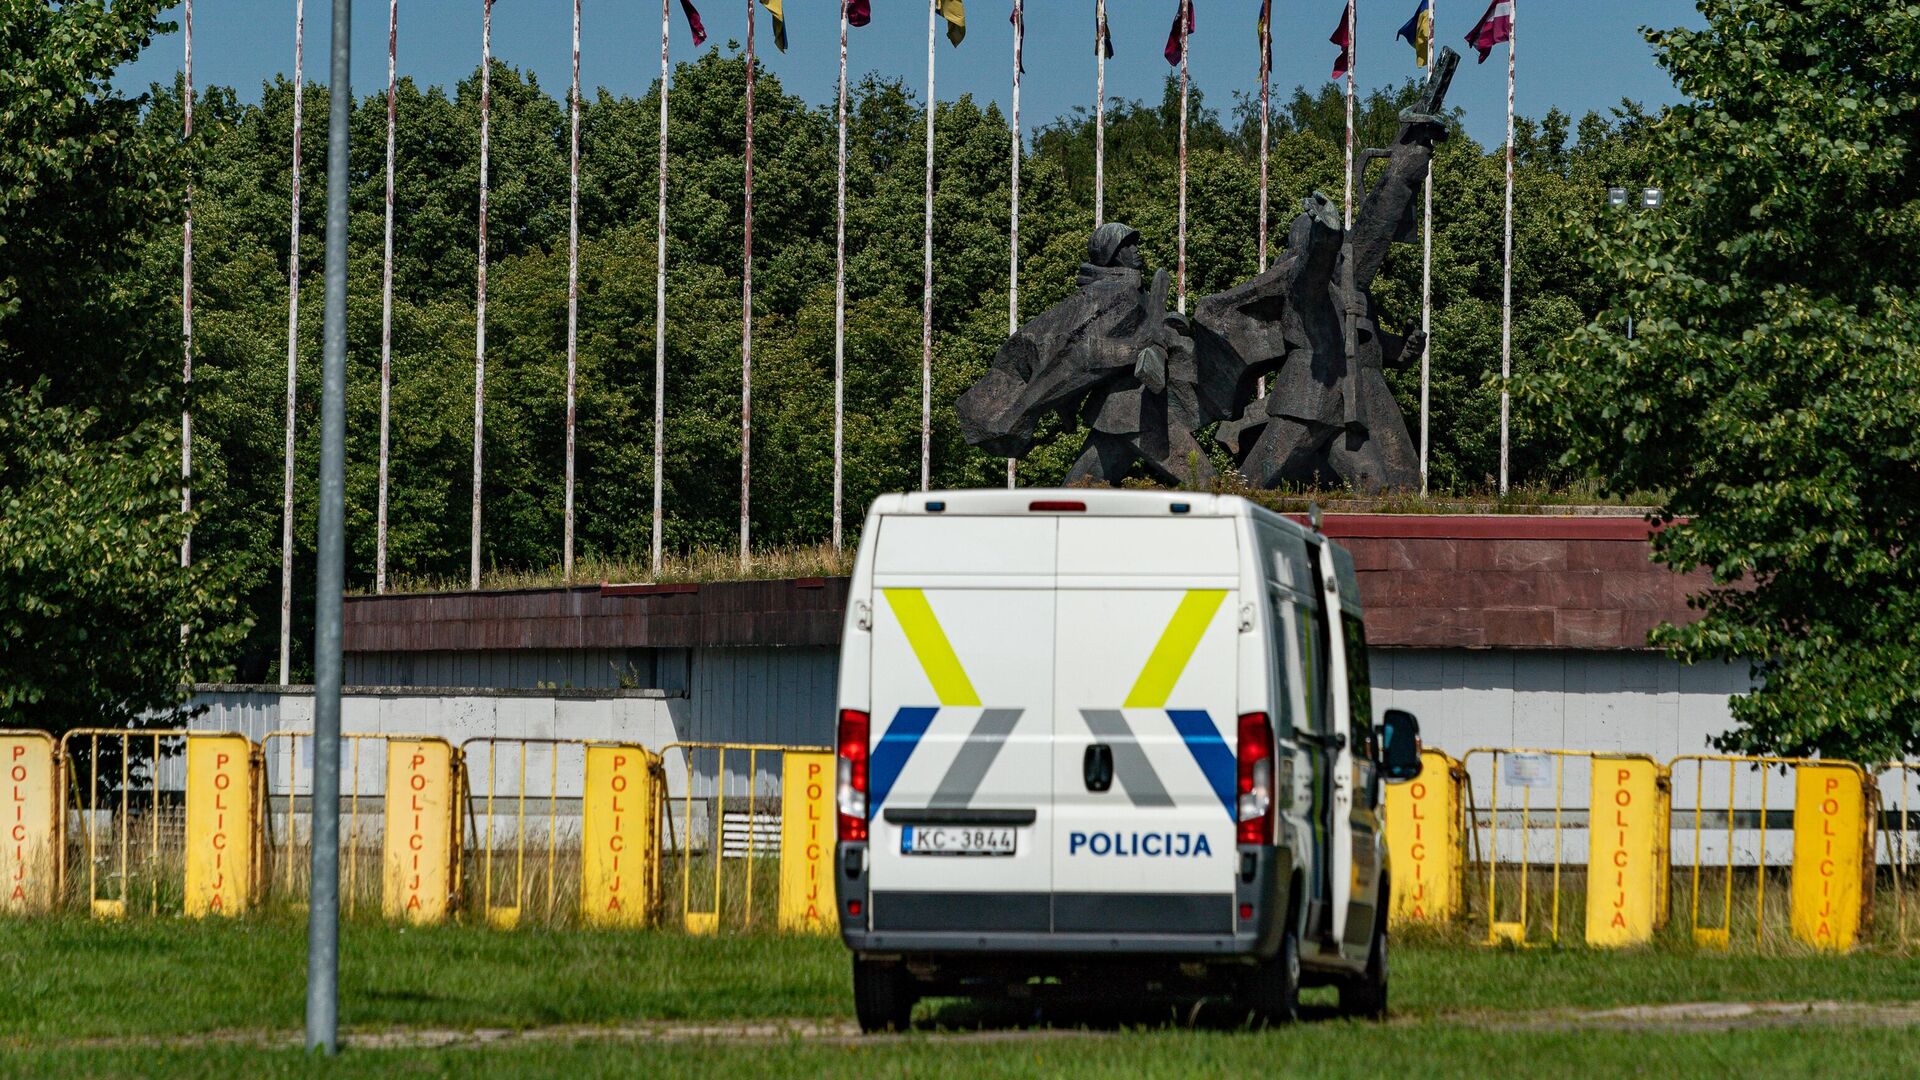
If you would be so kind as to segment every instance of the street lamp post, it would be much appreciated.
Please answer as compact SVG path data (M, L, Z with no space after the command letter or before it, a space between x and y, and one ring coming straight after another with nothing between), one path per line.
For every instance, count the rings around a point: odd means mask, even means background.
M1647 187L1640 191L1637 210L1656 210L1663 204L1664 197L1663 189L1656 187ZM1613 186L1608 188L1607 199L1609 207L1614 210L1626 210L1633 207L1629 190L1623 187ZM1626 323L1627 340L1632 342L1634 335L1633 317L1629 312Z

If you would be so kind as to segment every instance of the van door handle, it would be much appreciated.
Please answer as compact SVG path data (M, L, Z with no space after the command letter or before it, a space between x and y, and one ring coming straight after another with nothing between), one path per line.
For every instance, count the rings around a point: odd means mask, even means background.
M1113 757L1111 745L1097 743L1087 746L1083 756L1083 776L1087 790L1093 792L1104 792L1110 789L1113 778Z

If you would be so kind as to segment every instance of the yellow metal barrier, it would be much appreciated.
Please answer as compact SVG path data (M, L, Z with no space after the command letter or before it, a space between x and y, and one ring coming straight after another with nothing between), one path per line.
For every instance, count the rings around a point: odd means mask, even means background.
M382 849L382 911L387 918L425 924L443 921L451 907L458 877L458 755L447 741L438 737L411 739L388 737Z
M184 881L184 910L190 916L243 914L253 898L256 884L257 786L260 767L259 749L242 734L196 733L187 740Z
M1690 831L1689 909L1693 940L1704 947L1727 948L1733 939L1736 920L1751 920L1753 941L1758 945L1778 930L1767 922L1770 881L1781 850L1776 843L1769 857L1768 834L1783 825L1772 776L1775 771L1794 770L1791 846L1787 849L1791 930L1794 937L1822 948L1849 948L1862 920L1871 867L1871 782L1860 766L1843 761L1731 755L1683 755L1672 760L1676 793L1687 792L1685 772L1692 771L1691 809L1676 809L1676 828ZM1719 876L1719 919L1702 919L1702 899L1715 889L1702 875L1711 863ZM1750 907L1737 883L1749 863L1753 869ZM1707 849L1708 838L1725 845L1717 854ZM1725 802L1718 797L1723 768L1725 779ZM1742 808L1743 799L1758 809Z
M178 902L187 914L240 914L251 902L257 887L256 843L258 751L244 736L173 729L151 730L80 728L61 737L61 769L67 781L62 790L59 891L64 895L73 876L72 858L85 856L88 909L97 917L123 917L136 902L135 880L143 880L149 914L159 914L164 891L168 909ZM83 836L77 850L65 821L77 812ZM170 789L181 796L178 805L168 807L164 798ZM117 888L102 889L102 868ZM134 863L135 834L139 835L141 863ZM102 857L102 833L108 834L108 853ZM85 769L75 761L84 746Z
M1560 944L1566 915L1572 914L1563 881L1576 872L1584 876L1585 939L1592 945L1619 945L1646 941L1664 920L1666 802L1667 771L1648 756L1606 752L1482 747L1468 751L1461 759L1471 795L1475 766L1483 761L1489 773L1488 806L1469 805L1468 817L1477 848L1481 830L1486 830L1484 901L1488 943L1531 944L1535 923L1544 919L1547 941ZM1536 853L1537 831L1548 832L1549 852ZM1535 911L1539 884L1548 889L1546 910ZM1547 881L1537 884L1543 862L1547 867ZM1585 765L1568 775L1568 760ZM1606 865L1595 866L1592 856L1597 853Z
M1916 804L1920 804L1920 764L1898 762L1883 769L1877 778L1879 832L1884 839L1884 861L1891 879L1894 914L1893 937L1903 944L1910 940L1912 916L1917 905L1910 900L1909 892L1920 886L1915 874L1920 866L1920 818L1916 817Z
M606 744L586 746L581 834L581 915L588 923L605 926L640 926L651 920L655 892L653 878L657 863L661 777L660 758L638 746Z
M1392 896L1389 914L1391 925L1449 922L1461 912L1465 863L1463 824L1465 772L1460 762L1438 750L1423 750L1420 776L1406 783L1386 787L1386 837L1390 848Z
M785 855L774 777L784 772L786 754L832 754L828 747L774 744L681 742L662 748L669 784L678 776L678 796L662 788L668 843L677 855L672 871L678 876L681 924L691 933L713 934L727 922L744 928L754 926L756 908L778 907L778 897L756 899L756 864ZM664 887L667 867L655 874L655 882ZM744 766L744 775L728 772L730 759L736 770ZM730 861L737 867L731 875L726 868ZM763 872L759 878L763 889L768 881ZM680 810L677 826L672 810ZM832 859L828 841L826 859Z
M788 752L783 757L781 804L781 856L778 903L780 930L833 933L838 930L833 864L837 827L835 792L837 763L833 753Z
M0 839L0 914L31 914L49 911L54 905L57 891L61 820L56 806L61 788L55 739L44 731L18 729L0 732L0 770L4 770L4 798L0 798L0 827L4 827L4 837Z
M584 921L597 925L644 925L656 896L660 758L639 745L582 739L477 737L461 745L464 804L477 857L479 911L487 924L501 929L517 926L539 898L540 917L549 924L576 910ZM537 848L531 868L528 861L530 841ZM484 767L484 777L476 783L473 774Z
M340 901L343 912L352 916L362 900L379 905L385 917L420 922L438 921L446 915L454 888L453 870L459 835L456 826L452 748L440 737L376 733L342 733L340 803ZM262 864L272 866L266 878L287 902L304 903L310 862L313 735L304 731L276 731L262 739L261 801L267 808L260 843Z

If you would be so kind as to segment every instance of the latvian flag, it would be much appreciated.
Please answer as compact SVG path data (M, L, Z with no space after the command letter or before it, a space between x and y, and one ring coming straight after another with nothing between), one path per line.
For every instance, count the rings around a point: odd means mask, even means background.
M1480 20L1466 36L1467 43L1479 52L1479 63L1485 63L1495 45L1511 41L1512 36L1513 12L1513 0L1494 0Z

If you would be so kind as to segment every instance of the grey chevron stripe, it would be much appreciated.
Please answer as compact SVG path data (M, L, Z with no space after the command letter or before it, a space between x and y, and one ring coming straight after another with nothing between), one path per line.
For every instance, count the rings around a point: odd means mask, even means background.
M969 806L988 770L1002 748L1023 712L1020 708L990 708L983 711L966 741L960 749L931 798L930 806L942 808L964 808Z
M1081 709L1083 716L1094 736L1111 746L1115 778L1135 807L1170 807L1175 805L1150 762L1139 745L1123 713L1116 709Z

